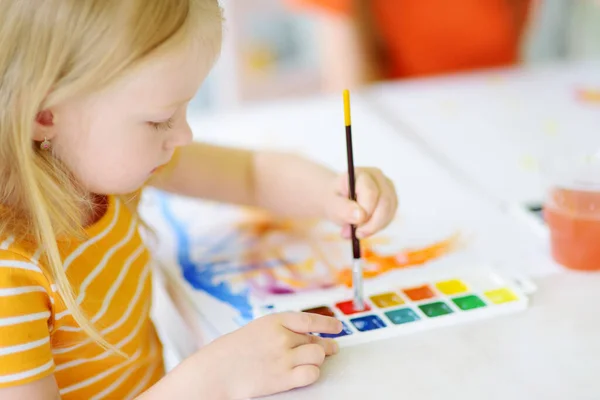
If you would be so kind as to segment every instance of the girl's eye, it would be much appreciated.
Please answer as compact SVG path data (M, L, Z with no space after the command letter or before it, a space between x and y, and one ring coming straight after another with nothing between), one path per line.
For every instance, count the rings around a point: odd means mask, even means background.
M174 122L172 118L169 118L168 120L161 122L149 122L149 123L155 130L160 131L165 131L173 128L173 122Z

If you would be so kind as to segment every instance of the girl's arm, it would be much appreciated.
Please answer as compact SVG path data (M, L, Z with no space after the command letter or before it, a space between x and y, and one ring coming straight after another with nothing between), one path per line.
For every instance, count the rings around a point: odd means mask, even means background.
M152 184L160 189L187 196L241 205L260 207L275 213L303 217L324 217L323 202L323 195L329 191L337 174L329 169L298 156L275 152L255 151L195 143L179 149L171 167L166 169L158 175Z
M160 173L151 184L164 190L187 196L262 208L274 213L294 217L325 218L344 226L343 236L349 236L349 224L356 224L358 228L357 234L361 237L370 236L387 226L394 216L397 208L397 196L393 183L377 168L357 168L355 176L357 201L348 200L348 179L346 174L338 174L327 168L297 155L265 151L254 151L193 143L180 149L169 167Z
M219 375L216 371L220 371L221 367L219 360L206 353L210 352L211 348L207 347L200 350L185 360L145 392L135 398L139 400L155 400L174 399L195 398L209 400L220 400L228 399L228 389L223 381L223 377Z
M260 397L312 384L318 379L321 366L327 357L337 353L339 347L333 340L306 334L310 332L336 334L342 330L342 324L334 318L314 314L289 312L269 315L253 321L238 330L217 339L188 358L137 398L143 400L185 399L189 398L209 400L230 400ZM60 400L60 395L54 377L50 376L31 383L8 389L0 389L0 399L5 400L30 399L37 400Z
M242 205L255 205L253 184L254 178L254 154L251 150L231 148L195 142L178 149L170 163L153 178L150 184L160 189L186 196Z

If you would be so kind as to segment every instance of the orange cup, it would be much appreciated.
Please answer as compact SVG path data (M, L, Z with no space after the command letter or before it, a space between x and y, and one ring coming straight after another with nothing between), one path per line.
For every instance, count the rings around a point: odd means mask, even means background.
M551 189L544 208L544 217L549 229L552 255L556 262L570 269L588 271L600 270L600 188L585 188L576 186L571 188L556 187Z
M565 149L546 160L542 173L542 179L547 192L543 213L549 230L551 253L556 262L569 269L585 271L595 271L600 270L600 151L591 155L580 148ZM588 147L595 147L592 142Z

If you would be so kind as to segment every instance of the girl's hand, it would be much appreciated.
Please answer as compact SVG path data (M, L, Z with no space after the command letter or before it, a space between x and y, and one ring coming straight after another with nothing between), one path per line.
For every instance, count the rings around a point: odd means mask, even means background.
M317 380L320 374L320 367L327 356L337 353L338 347L334 340L311 335L308 333L325 333L336 334L342 330L341 322L333 318L315 314L291 312L268 315L251 322L242 328L218 339L206 348L209 352L203 355L211 358L211 363L221 381L219 386L225 389L228 399L243 399L264 396L312 384Z
M386 227L394 218L398 205L397 195L393 184L378 168L355 168L355 189L357 198L356 202L349 200L349 182L347 173L339 175L332 184L330 196L325 196L325 211L328 218L342 226L342 236L350 239L350 224L357 225L357 238L364 238L374 234Z

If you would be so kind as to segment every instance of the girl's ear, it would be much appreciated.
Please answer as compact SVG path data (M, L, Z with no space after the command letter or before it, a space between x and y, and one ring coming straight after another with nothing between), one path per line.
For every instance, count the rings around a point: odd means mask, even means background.
M48 139L52 139L55 134L55 130L56 118L53 113L49 110L42 110L36 115L33 136L33 141L42 141Z

